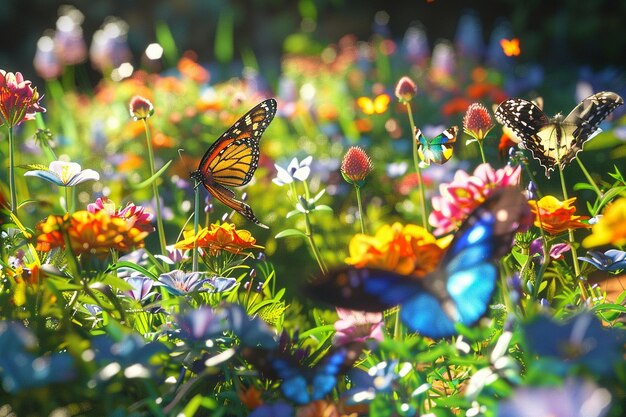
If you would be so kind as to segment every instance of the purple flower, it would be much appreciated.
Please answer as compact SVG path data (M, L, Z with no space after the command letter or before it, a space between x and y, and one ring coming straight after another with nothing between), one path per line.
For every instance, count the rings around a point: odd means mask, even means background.
M557 260L562 259L564 253L568 252L571 248L569 243L557 243L550 246L549 251L549 255L551 259ZM538 259L539 263L543 263L543 243L541 238L537 238L531 242L530 247L530 252L531 256L538 255Z
M339 318L334 325L336 332L333 338L333 344L338 345L343 345L355 341L364 341L368 339L374 339L379 341L383 341L383 317L382 313L376 312L362 312L336 308Z
M196 272L186 273L180 270L173 270L173 271L159 275L158 282L154 285L161 285L169 292L174 295L178 296L197 291L206 291L210 288L202 288L205 283L209 281L208 278L202 278L206 273Z
M135 276L125 279L133 288L132 290L125 291L124 294L133 299L140 302L156 293L151 291L155 282L151 279L146 277L140 276Z
M201 307L176 316L177 322L179 329L177 336L184 340L197 341L202 341L221 336L226 329L226 316L223 312L215 310L207 306Z
M608 412L611 400L611 396L607 389L597 387L593 382L581 380L569 379L561 387L522 387L515 390L510 398L500 404L497 415L499 417L535 417L539 416L562 417L602 417Z
M618 250L612 249L603 253L599 251L587 251L587 257L580 257L577 259L591 264L601 271L616 272L619 270L626 269L626 252Z

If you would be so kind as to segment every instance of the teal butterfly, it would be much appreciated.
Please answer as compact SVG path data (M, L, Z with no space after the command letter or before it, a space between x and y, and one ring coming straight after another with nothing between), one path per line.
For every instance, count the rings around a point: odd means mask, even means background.
M429 164L433 162L437 164L442 164L446 162L451 158L453 151L453 144L456 140L459 128L456 125L447 129L434 138L429 140L424 136L419 128L415 127L415 139L418 145L418 153L420 158L424 163Z

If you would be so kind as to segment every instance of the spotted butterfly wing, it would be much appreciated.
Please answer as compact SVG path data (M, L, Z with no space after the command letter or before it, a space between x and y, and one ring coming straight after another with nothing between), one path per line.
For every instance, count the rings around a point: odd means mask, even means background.
M247 348L242 352L242 356L256 367L268 378L281 380L281 390L285 398L297 404L306 404L324 398L335 388L339 376L345 373L353 364L363 350L363 343L353 342L329 350L321 361L312 367L307 367L300 364L291 356L281 352L254 348Z
M225 132L211 145L202 158L197 170L191 173L191 177L204 185L208 192L221 202L261 227L268 228L257 219L249 205L236 199L235 194L229 187L237 187L245 185L251 180L258 165L260 152L259 143L261 136L274 117L277 109L276 101L270 98L261 102L244 115Z
M421 279L410 277L379 269L346 267L333 271L307 285L305 292L312 297L339 307L365 311L382 311L401 304L400 313L403 323L411 330L432 338L448 337L456 333L456 323L471 327L486 313L496 286L498 269L494 261L504 254L511 246L514 234L523 218L528 215L529 209L524 196L515 187L508 187L495 193L476 209L463 224L455 236L439 266L434 272Z
M524 146L531 151L532 155L544 168L547 176L559 164L562 168L571 162L582 149L584 143L591 138L598 129L599 124L616 108L623 104L623 99L614 92L599 92L585 99L580 103L565 117L559 114L550 119L537 105L522 99L511 99L500 104L495 113L498 122L511 129L521 140Z
M442 164L446 162L451 158L453 151L453 144L456 140L458 133L458 126L454 126L447 129L434 138L429 140L424 136L419 128L415 127L415 139L418 143L418 153L421 160L428 164L432 162L439 164Z

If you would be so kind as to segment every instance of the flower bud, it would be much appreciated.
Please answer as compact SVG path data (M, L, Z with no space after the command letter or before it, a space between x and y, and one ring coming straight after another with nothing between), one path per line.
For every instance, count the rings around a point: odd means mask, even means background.
M473 103L468 108L463 120L463 124L465 132L477 140L483 140L489 132L494 126L492 118L485 106L479 103Z
M341 169L342 174L345 180L349 183L359 187L362 186L366 177L371 171L373 167L372 162L370 158L363 149L357 146L349 148L344 157L342 162Z
M141 96L135 96L130 100L129 109L131 117L135 120L143 120L148 118L153 115L154 111L153 104L147 99Z
M407 76L403 76L396 85L395 92L396 96L400 102L405 103L412 100L412 98L416 95L417 91L417 87L414 81Z

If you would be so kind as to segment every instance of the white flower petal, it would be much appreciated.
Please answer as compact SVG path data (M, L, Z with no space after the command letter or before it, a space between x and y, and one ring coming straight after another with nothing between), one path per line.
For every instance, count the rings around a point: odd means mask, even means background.
M91 180L97 180L101 179L99 173L90 169L86 169L71 177L67 183L67 186L74 186L83 182Z
M312 164L313 157L311 156L309 156L305 158L299 163L300 167L310 166L311 162Z
M297 158L294 157L289 164L287 168L288 173L289 172L292 172L298 169L299 168L299 164Z
M305 181L308 177L309 176L311 171L310 167L306 166L305 166L298 169L294 172L293 177L294 178L300 181Z
M25 173L24 172L24 176L31 176L40 178L59 186L63 186L65 185L62 181L60 177L54 172L43 170L32 170Z
M285 184L289 184L293 182L293 178L291 176L288 171L277 165L275 165L275 166L277 170L276 180L281 182L283 184L278 184L280 185Z

